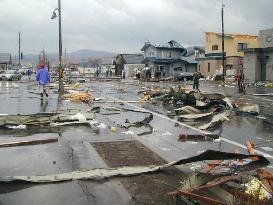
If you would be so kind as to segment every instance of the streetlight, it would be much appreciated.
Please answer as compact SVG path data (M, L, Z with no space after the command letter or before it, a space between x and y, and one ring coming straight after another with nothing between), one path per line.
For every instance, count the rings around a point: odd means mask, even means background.
M53 12L51 19L55 19L55 18L59 17L59 70L58 68L59 76L59 91L58 89L59 95L63 95L64 91L63 80L63 75L62 58L62 38L61 21L61 0L58 0L58 8L56 8ZM56 11L58 11L58 16L56 12Z

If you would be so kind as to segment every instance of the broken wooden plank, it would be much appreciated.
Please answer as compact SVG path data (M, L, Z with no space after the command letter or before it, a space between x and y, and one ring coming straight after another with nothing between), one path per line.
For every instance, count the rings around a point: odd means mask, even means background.
M52 138L48 139L34 140L24 141L10 142L0 143L0 148L5 147L19 146L30 145L44 144L49 143L53 143L58 141L58 138Z

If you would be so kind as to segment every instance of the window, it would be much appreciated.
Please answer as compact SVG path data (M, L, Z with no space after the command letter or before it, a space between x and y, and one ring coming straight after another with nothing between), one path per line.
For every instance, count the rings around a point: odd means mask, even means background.
M271 42L272 41L272 37L271 36L267 36L266 38L266 42Z
M162 72L164 69L165 71L164 66L165 65L158 65L156 71L158 71Z
M238 51L242 51L247 49L247 43L238 43Z
M176 67L175 66L174 71L179 71L177 72L182 71L183 71L183 68L181 67Z
M199 64L198 67L199 72L201 69Z
M210 63L208 63L208 72L210 72Z
M218 50L218 45L212 45L212 50L215 51L213 50Z
M153 57L155 54L155 52L148 52L148 56L151 57Z

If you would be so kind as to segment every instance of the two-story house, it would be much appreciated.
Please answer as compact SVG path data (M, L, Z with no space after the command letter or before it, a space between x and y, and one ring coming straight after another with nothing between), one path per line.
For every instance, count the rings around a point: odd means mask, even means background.
M257 48L259 45L259 40L258 36L253 35L239 34L224 34L224 47L225 65L226 75L234 75L237 71L242 65L244 54L244 50L251 48ZM198 70L205 76L211 76L215 74L217 70L221 73L220 68L222 68L222 34L214 32L205 32L205 57L199 58L197 59L198 63Z
M189 57L186 57L187 51L187 49L180 45L180 44L173 40L170 41L162 45L158 45L152 44L149 42L145 42L145 44L142 48L141 51L143 51L145 65L146 63L151 69L153 74L157 72L161 72L162 76L171 76L175 77L179 72L195 72L197 68L197 62L193 59Z

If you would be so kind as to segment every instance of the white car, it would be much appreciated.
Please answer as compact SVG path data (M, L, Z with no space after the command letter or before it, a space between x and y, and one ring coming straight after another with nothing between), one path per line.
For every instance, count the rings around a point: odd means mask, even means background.
M17 70L9 70L5 72L6 73L1 74L1 79L4 80L10 80L8 81L16 80L20 80L22 76Z

